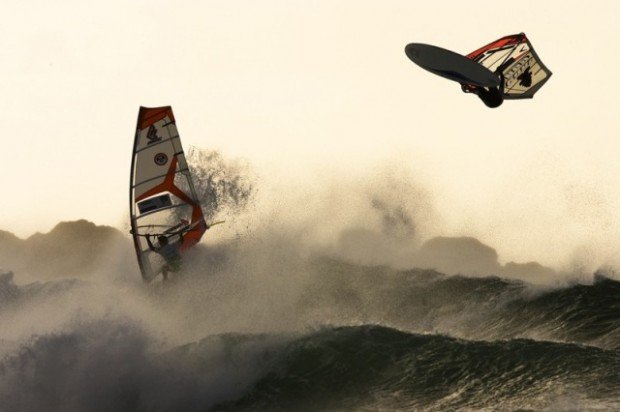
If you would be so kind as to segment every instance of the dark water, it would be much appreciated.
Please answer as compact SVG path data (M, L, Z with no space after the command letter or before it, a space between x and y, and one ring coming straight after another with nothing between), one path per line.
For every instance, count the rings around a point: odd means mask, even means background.
M135 316L142 300L152 305L152 297L130 293L117 298L106 310L97 310L108 297L92 291L100 287L87 282L72 280L16 285L8 274L0 278L0 355L0 410L138 411L167 410L308 410L620 410L620 282L598 275L591 284L577 284L543 288L497 278L448 277L432 271L361 267L323 258L311 264L310 279L288 308L308 326L289 331L207 333L184 344L166 344L157 331L177 326L153 327L157 319ZM71 319L54 314L57 306L70 306ZM251 307L252 312L260 312L262 307ZM132 310L110 309L126 306ZM201 310L217 310L206 305ZM86 294L89 302L79 301Z
M578 343L609 349L620 350L620 283L597 273L590 284L571 284L559 286L534 286L523 282L503 279L497 277L473 278L458 276L446 276L436 272L419 270L397 271L382 267L358 267L334 260L320 260L315 267L316 271L313 275L316 280L301 300L304 310L311 311L326 306L334 307L359 323L383 324L402 330L450 335L475 340L487 340L525 338Z
M503 409L561 407L562 403L576 407L619 407L620 355L617 351L559 343L518 340L486 342L460 340L444 336L411 334L384 327L366 326L330 328L293 341L285 348L281 360L240 399L220 408L224 410L248 409L253 410L276 409L292 410L373 409L444 409L493 407Z

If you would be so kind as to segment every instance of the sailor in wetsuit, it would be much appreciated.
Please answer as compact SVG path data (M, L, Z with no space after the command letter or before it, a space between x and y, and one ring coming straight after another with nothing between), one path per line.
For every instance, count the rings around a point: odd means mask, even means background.
M495 73L500 78L500 82L499 86L493 87L485 87L477 85L473 85L462 83L461 87L464 93L473 93L477 95L484 103L487 107L494 108L500 106L503 102L504 98L503 94L504 86L504 77L500 67Z
M480 99L484 102L487 107L494 108L500 106L503 102L503 96L501 90L501 86L499 87L493 87L487 88L478 88L476 93Z
M504 77L500 69L495 73L498 74L500 78L500 85L496 87L482 88L484 87L476 87L475 92L478 96L484 103L488 108L494 108L500 106L503 102Z
M183 239L182 234L180 240L170 244L168 237L164 235L160 235L157 237L159 246L154 246L148 235L146 238L149 248L163 257L166 263L160 269L164 280L167 280L169 270L170 272L178 272L181 266L180 245Z

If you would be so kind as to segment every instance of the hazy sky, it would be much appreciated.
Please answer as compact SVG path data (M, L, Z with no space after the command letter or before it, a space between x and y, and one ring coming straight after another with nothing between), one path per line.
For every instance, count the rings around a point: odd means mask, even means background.
M36 231L48 231L56 222L81 218L121 227L127 215L129 170L138 106L172 105L184 144L219 150L226 156L246 158L266 180L309 182L316 176L370 175L378 164L396 164L411 171L411 175L431 193L441 223L436 234L476 236L497 248L505 258L536 259L556 263L580 249L605 246L612 255L620 238L620 176L617 103L620 32L617 27L620 4L614 1L582 2L573 1L463 2L293 0L271 1L23 1L4 4L0 37L0 83L4 158L4 198L0 212L0 227L26 237ZM523 31L527 34L543 61L555 74L532 101L510 101L492 111L475 98L461 93L458 85L422 71L406 58L403 47L409 42L425 42L467 53L501 36Z

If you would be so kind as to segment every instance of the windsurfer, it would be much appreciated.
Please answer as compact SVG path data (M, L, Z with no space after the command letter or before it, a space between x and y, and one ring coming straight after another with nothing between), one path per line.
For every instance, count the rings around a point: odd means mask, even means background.
M476 94L486 106L493 108L500 106L505 99L517 99L532 98L537 91L543 86L552 74L542 63L524 33L505 36L484 46L465 56L435 46L419 43L410 43L405 48L405 52L409 59L422 68L435 74L460 83L464 92Z
M189 168L183 151L174 116L170 105L156 108L140 108L134 142L130 183L130 220L134 245L142 278L148 283L159 276L160 272L166 280L171 272L178 272L181 268L182 259L186 259L185 253L198 243L207 229L199 197L195 190Z
M490 87L486 88L482 87L475 87L474 92L484 103L487 107L491 108L495 108L501 105L504 99L503 96L504 81L504 77L500 69L495 72L501 79L499 86L495 87Z
M487 107L491 108L495 108L499 106L503 103L503 98L502 93L500 87L492 87L490 88L478 88L476 92L478 96L484 103Z
M146 238L149 248L163 257L165 261L165 263L160 270L165 281L168 277L168 272L178 272L181 266L180 246L183 240L183 235L181 232L179 241L170 243L169 238L164 235L157 236L158 245L157 246L153 244L149 235Z

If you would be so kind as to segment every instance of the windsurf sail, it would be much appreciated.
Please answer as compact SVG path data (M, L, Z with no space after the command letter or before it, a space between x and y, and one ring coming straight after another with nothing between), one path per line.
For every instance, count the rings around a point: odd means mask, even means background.
M146 237L168 236L170 242L179 242L179 252L183 253L199 242L204 233L208 228L195 190L177 129L174 116L170 106L154 108L140 107L134 143L130 183L130 208L131 230L141 272L144 280L150 281L157 276L160 269L164 263L162 257L150 249Z
M541 61L524 33L503 37L465 56L479 63L491 71L502 75L504 82L502 91L504 99L511 99L532 98L537 91L548 81L552 73ZM475 92L478 86L463 84L463 90L467 92Z

